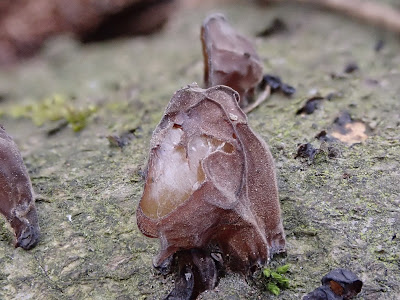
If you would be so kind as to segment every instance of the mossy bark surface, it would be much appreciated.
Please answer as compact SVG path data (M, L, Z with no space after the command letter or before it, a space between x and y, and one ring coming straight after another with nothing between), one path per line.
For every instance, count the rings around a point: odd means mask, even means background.
M298 89L291 99L277 93L248 115L249 123L269 144L276 163L284 225L287 236L287 257L271 260L272 267L290 263L290 288L283 291L276 299L298 299L318 286L323 275L337 267L351 269L365 284L357 299L400 299L400 37L339 15L307 6L283 5L262 8L241 2L210 9L204 8L177 13L165 30L153 36L118 40L96 44L80 45L67 38L58 38L48 43L39 56L14 68L0 71L0 121L19 146L33 183L42 236L38 246L30 251L14 249L12 235L4 221L0 220L0 299L160 299L172 289L173 277L162 277L152 267L152 258L158 252L158 241L144 237L136 226L135 211L143 189L142 173L145 168L150 137L174 91L195 81L202 85L203 71L199 33L202 20L209 12L223 12L234 27L255 40L256 47L264 63L265 72L281 76L283 80ZM362 120L368 127L368 138L365 142L349 146L339 143L332 144L340 154L336 159L321 155L312 162L294 159L298 144L310 142L318 148L321 144L313 137L323 130L330 130L334 120L342 111L348 111L353 119ZM228 272L215 290L204 293L200 299L262 299L275 297L256 282ZM279 17L287 23L290 31L266 38L253 38L275 17ZM296 111L316 92L324 96L334 92L335 97L324 101L314 113L309 115L296 115ZM130 131L129 143L122 148L112 146L107 136L119 136ZM360 69L344 76L340 75L348 62L356 62ZM384 47L378 52L373 49L379 39L384 41ZM54 97L64 99L52 105ZM77 118L81 126L74 127Z

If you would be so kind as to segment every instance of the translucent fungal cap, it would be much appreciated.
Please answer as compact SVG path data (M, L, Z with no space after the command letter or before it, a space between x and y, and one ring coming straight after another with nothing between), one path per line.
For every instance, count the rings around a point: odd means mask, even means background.
M229 257L229 267L242 272L247 272L253 265L266 263L273 253L284 251L285 239L282 225L273 158L265 142L256 135L248 126L246 116L238 105L238 94L227 86L217 86L205 90L193 85L177 91L172 98L161 121L153 133L149 158L147 175L143 195L137 210L137 219L140 230L147 236L160 238L161 246L160 252L154 262L157 267L179 250L188 249L207 249L212 245L217 245L224 257Z
M262 63L251 41L234 30L222 14L213 14L204 20L201 30L201 35L204 63L204 78L206 87L210 87L218 85L225 85L231 87L239 93L242 107L246 106L248 101L253 95L255 87L262 81L263 71Z

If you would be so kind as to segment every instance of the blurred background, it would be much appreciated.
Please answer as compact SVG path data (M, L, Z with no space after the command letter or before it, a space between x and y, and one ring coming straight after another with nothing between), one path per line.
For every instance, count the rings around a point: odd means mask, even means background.
M154 33L162 28L171 17L179 15L179 11L200 6L211 6L227 2L236 2L232 0L101 0L97 1L85 0L2 0L0 4L0 65L6 65L35 54L45 41L52 37L59 35L69 35L83 42L100 41L121 36L142 35ZM267 4L283 2L291 2L308 3L314 5L326 7L340 11L350 15L370 20L374 23L384 23L393 29L400 31L400 13L388 9L380 11L380 7L368 3L362 0L345 1L341 0L294 0L290 1L274 0L251 0L246 3L256 2ZM389 3L394 1L386 0L378 3Z

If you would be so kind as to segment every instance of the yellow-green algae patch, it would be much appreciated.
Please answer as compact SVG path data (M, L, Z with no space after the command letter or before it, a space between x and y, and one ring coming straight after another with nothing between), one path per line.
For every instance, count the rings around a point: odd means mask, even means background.
M83 107L74 106L72 101L74 100L62 95L56 94L39 101L31 101L28 103L17 105L19 104L13 104L0 110L0 115L9 116L15 118L26 118L31 119L36 126L41 126L47 122L63 120L69 124L73 131L80 131L86 126L89 118L96 112L97 108L95 105L90 105Z

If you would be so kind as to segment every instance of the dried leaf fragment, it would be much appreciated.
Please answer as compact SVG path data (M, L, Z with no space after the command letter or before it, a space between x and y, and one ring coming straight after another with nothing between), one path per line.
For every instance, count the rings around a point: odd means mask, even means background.
M239 93L241 107L245 107L254 95L254 90L262 79L262 63L252 43L245 37L236 32L229 24L223 15L219 14L213 14L206 18L201 29L201 37L204 61L204 78L206 87L210 87L218 85L225 85L231 87Z
M193 85L177 91L172 98L161 121L153 133L149 157L147 177L143 194L137 210L137 220L140 230L147 236L160 239L161 247L160 252L154 260L154 265L169 269L165 265L177 251L197 249L214 259L220 260L233 270L247 274L253 266L266 263L273 254L284 251L285 245L273 158L265 142L256 135L248 125L246 116L238 105L238 93L226 86L216 86L205 90ZM215 278L208 272L195 272L206 287L214 286ZM212 263L206 259L201 259L208 266L195 262L197 270L213 270ZM188 280L180 282L184 286L191 284ZM219 251L210 251L213 246ZM192 261L197 261L194 255Z
M268 37L272 35L283 33L288 31L288 27L286 23L280 18L274 18L270 24L264 29L258 33L257 32L257 37Z
M0 124L0 213L4 216L11 226L16 237L15 247L21 247L26 250L33 248L38 243L39 237L39 229L34 197L31 182L20 153L12 138L6 133L4 128Z

